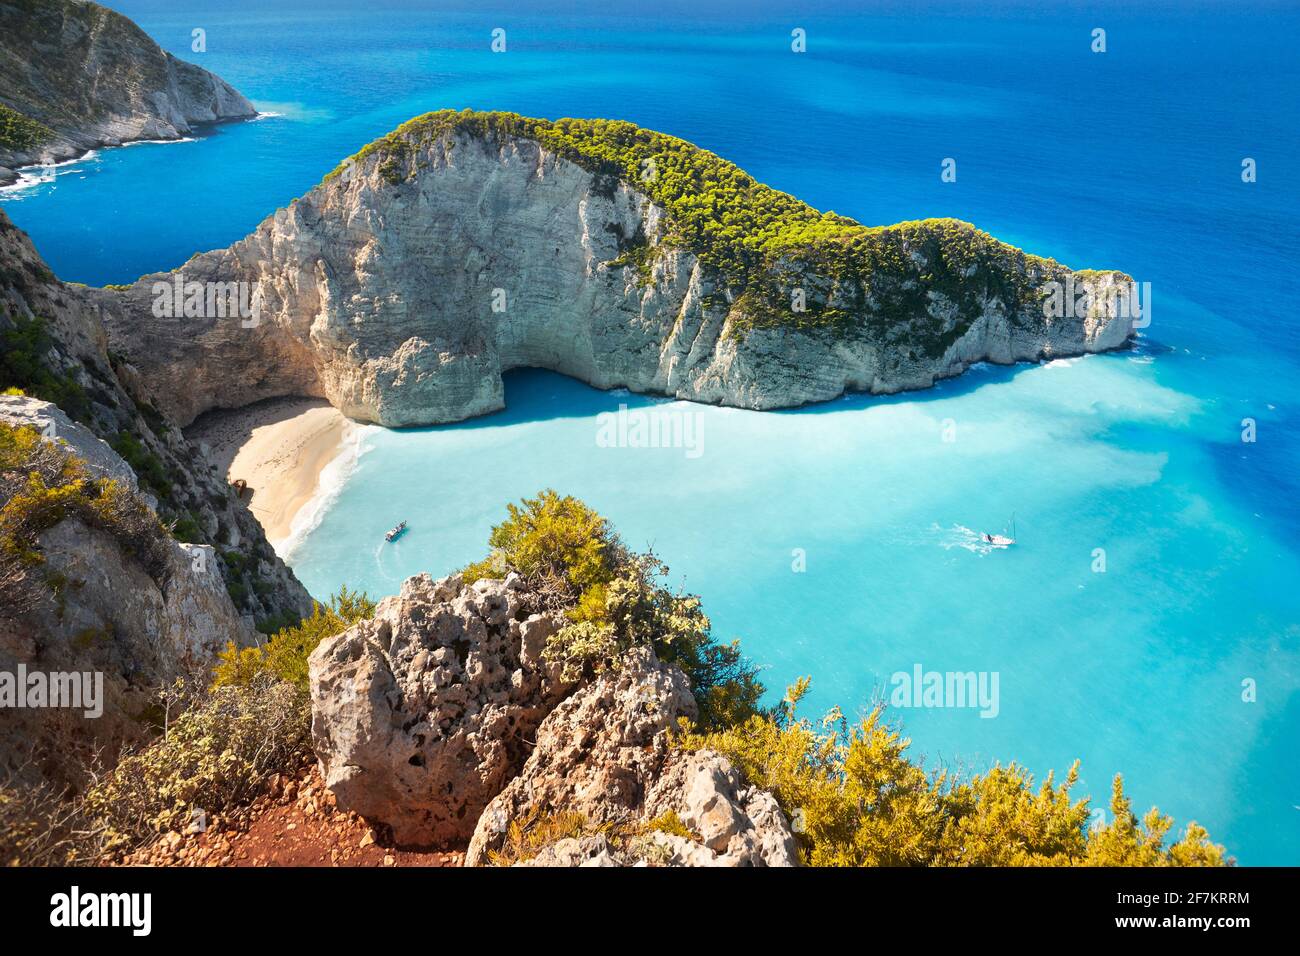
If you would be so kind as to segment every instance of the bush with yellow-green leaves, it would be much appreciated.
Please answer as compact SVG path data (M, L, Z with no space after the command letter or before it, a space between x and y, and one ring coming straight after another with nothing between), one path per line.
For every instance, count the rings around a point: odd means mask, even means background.
M758 712L764 688L757 678L757 670L742 654L738 642L723 644L714 640L698 596L673 592L663 585L669 568L652 554L631 553L618 538L607 520L576 498L547 489L517 505L508 505L508 519L492 529L489 542L494 552L464 570L466 582L514 571L545 601L565 614L568 623L549 640L543 656L561 665L566 679L577 680L616 666L628 648L650 645L660 659L678 666L688 677L698 704L701 726L726 726Z
M106 853L127 850L167 832L184 829L198 810L210 816L251 802L271 775L299 766L310 751L310 711L299 688L264 673L242 685L220 687L171 722L163 736L141 751L122 758L111 772L88 789L83 802L85 816L104 823Z
M297 688L305 694L309 689L308 658L322 640L340 633L359 621L372 618L375 605L366 595L343 586L328 604L314 603L312 615L291 627L284 628L262 645L244 648L229 643L220 655L214 674L213 687L246 686L261 675L268 674Z
M345 587L326 605L317 605L312 616L278 633L260 647L241 649L229 644L214 671L213 687L196 695L163 694L182 711L166 723L160 736L138 751L123 756L113 768L95 775L84 795L70 799L40 787L0 786L0 861L28 865L93 863L125 853L170 831L185 829L196 810L211 816L251 803L273 774L293 771L311 757L307 657L320 641L373 614L373 601Z
M818 724L797 716L796 705L810 687L806 678L790 688L784 701L772 712L751 717L731 727L703 734L688 729L676 742L685 749L712 749L729 758L752 784L771 791L795 826L804 863L815 866L1014 866L1037 865L1154 866L1226 865L1224 849L1210 842L1205 829L1192 822L1180 840L1165 846L1173 822L1153 808L1141 822L1133 813L1119 776L1115 778L1108 822L1089 828L1089 800L1071 800L1070 793L1078 778L1077 762L1059 786L1050 775L1039 787L1019 765L999 766L967 779L928 773L906 755L910 742L886 722L879 707L854 727L835 711Z
M98 861L103 851L104 825L86 817L81 802L49 782L30 784L7 780L0 784L0 867L21 866L67 866Z
M88 526L105 531L160 585L165 583L170 547L169 536L153 511L122 481L92 477L84 462L62 446L44 438L34 427L0 424L0 584L0 616L14 617L30 611L46 582L40 568L46 562L36 542L40 533L69 518L76 518Z

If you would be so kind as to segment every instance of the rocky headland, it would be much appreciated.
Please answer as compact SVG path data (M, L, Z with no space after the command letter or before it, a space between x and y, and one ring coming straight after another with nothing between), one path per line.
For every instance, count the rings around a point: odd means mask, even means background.
M256 117L257 111L242 94L210 72L167 53L127 17L88 0L7 0L0 4L0 186L17 181L17 167L74 159L92 149L141 140L175 140L189 135L202 124Z
M1080 272L1007 246L965 222L940 219L869 228L765 187L731 164L682 140L615 121L529 119L507 114L444 111L413 120L345 162L310 193L269 217L245 240L97 297L115 348L140 369L159 407L182 426L209 409L285 395L323 397L350 418L392 426L451 422L503 408L502 372L524 366L555 370L594 385L754 409L784 408L831 399L847 391L886 393L926 387L982 361L1014 363L1118 348L1133 335L1127 276L1117 272ZM1042 304L1052 288L1072 283L1094 302L1086 312L1053 319ZM204 306L204 292L239 289L255 306L238 315ZM160 295L187 302L160 310Z

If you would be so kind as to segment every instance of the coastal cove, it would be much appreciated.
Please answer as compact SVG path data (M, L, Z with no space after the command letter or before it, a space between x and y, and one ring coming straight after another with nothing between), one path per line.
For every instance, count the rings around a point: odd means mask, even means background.
M908 694L891 711L928 765L972 772L1016 760L1039 778L1083 760L1078 793L1102 808L1118 771L1139 813L1156 803L1182 826L1195 819L1245 865L1300 862L1300 775L1294 752L1300 733L1300 399L1296 220L1300 198L1283 183L1285 156L1300 146L1288 117L1300 80L1283 41L1295 15L1242 23L1111 11L1112 53L1091 59L1076 19L1056 14L1023 18L935 17L924 25L852 13L808 22L811 54L790 55L785 14L738 35L716 20L650 22L621 9L603 17L510 17L511 54L488 54L484 16L378 4L361 16L324 2L328 31L282 7L237 0L218 16L203 8L213 52L202 62L251 98L265 118L205 130L192 141L99 151L0 196L63 280L122 284L237 241L373 138L430 109L473 107L534 115L623 118L694 142L809 204L872 224L950 215L1073 268L1119 269L1150 286L1150 327L1125 351L1015 366L978 365L927 390L880 398L857 394L792 410L759 412L593 388L557 373L519 367L505 373L505 409L449 425L392 429L349 421L320 399L277 399L199 418L185 433L210 446L221 468L253 486L252 508L277 551L318 600L349 586L380 598L420 571L439 577L482 557L507 503L549 487L580 498L609 519L631 548L650 548L671 567L670 584L700 595L718 640L737 639L763 670L770 705L800 675L814 679L800 712L815 718L836 704L851 718L890 693L893 674L976 674L982 706L939 706ZM177 56L186 56L193 3L113 2ZM1127 145L1055 120L1064 115L1102 116L1117 103L1136 103ZM1268 89L1225 63L1229 47L1272 72ZM1004 533L1015 515L1017 546L990 550L980 533ZM1238 176L1242 156L1260 156L1261 180L1248 186ZM958 160L957 182L940 180L941 159ZM287 51L303 63L292 75L274 65ZM383 533L404 519L410 530L391 544ZM223 404L249 401L234 387Z
M1233 852L1246 855L1233 824L1237 778L1270 779L1268 752L1251 756L1266 710L1243 707L1238 674L1296 674L1297 651L1278 642L1299 612L1286 584L1300 568L1274 541L1242 539L1238 520L1220 502L1211 517L1193 489L1208 463L1193 434L1197 403L1156 383L1150 355L1140 352L1010 368L982 366L917 398L881 400L858 395L792 412L751 412L596 390L553 373L525 370L507 374L507 410L455 425L395 430L364 425L345 480L331 482L286 558L312 594L331 594L342 585L388 595L411 573L448 574L481 557L505 504L550 486L578 496L611 518L630 547L652 549L671 566L671 583L702 595L719 639L740 638L747 653L762 665L772 698L802 674L815 678L804 712L815 716L838 704L852 715L889 696L891 675L915 668L999 675L998 719L981 719L979 708L892 708L929 764L974 772L1015 759L1040 776L1082 758L1081 792L1104 798L1112 775L1123 771L1134 799L1231 834ZM603 445L610 417L692 418L696 446L636 448ZM1189 761L1236 768L1216 785L1207 778L1193 795L1178 790ZM1019 544L1008 552L989 548L978 532L1003 529L1015 510ZM1212 624L1222 615L1254 623L1225 635ZM401 519L411 530L391 544L382 535ZM1281 801L1289 786L1279 765L1272 798ZM944 423L956 417L959 438L943 442ZM1273 608L1259 607L1259 592L1277 596ZM1105 550L1105 573L1095 572L1098 547ZM1102 409L1086 396L1108 394Z

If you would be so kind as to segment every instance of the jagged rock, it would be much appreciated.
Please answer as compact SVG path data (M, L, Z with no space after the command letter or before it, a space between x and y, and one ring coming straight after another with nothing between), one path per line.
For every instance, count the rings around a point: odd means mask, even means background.
M567 689L552 668L523 655L526 632L533 641L556 625L531 611L530 595L514 582L485 580L466 587L458 575L435 581L425 574L404 581L399 595L380 601L374 617L321 644L310 658L314 745L324 779L342 807L390 826L398 843L425 846L468 839L483 808L520 769L535 730Z
M247 626L227 594L212 547L167 540L166 567L157 581L135 563L112 536L70 518L40 534L38 541L47 572L68 580L60 596L60 615L46 623L50 636L71 644L78 634L94 633L111 638L113 662L100 662L108 670L131 674L147 686L155 686L183 673L203 674L228 642L247 647L258 641L257 632Z
M713 752L692 753L671 749L668 734L682 717L695 717L696 705L685 676L676 667L659 662L649 648L639 648L627 653L619 669L580 689L553 710L538 730L535 749L520 773L483 811L469 846L465 865L482 865L504 844L511 821L533 820L560 813L580 815L590 826L611 828L620 838L615 846L604 833L564 839L542 850L528 865L582 866L651 863L659 865L796 865L794 838L772 795L748 786L726 759ZM672 811L699 840L659 832L648 825Z
M797 866L797 851L792 831L772 793L749 786L726 758L709 750L691 753L675 752L653 784L642 814L650 821L672 811L699 840L695 842L675 834L655 833L652 838L670 850L669 863L686 866L714 865Z
M13 0L0 4L0 103L49 130L29 145L0 147L1 168L72 159L95 147L120 145L135 140L176 140L190 133L196 124L256 116L254 105L228 84L208 71L168 54L127 17L87 0ZM17 177L0 168L0 185Z
M9 710L0 725L0 782L12 777L32 784L44 779L59 785L80 786L85 763L97 749L110 760L123 745L135 743L151 735L147 717L156 689L178 678L206 682L218 654L229 641L242 648L258 641L258 633L243 620L228 594L210 547L180 543L165 537L164 565L151 573L129 554L120 540L77 519L66 519L41 533L35 542L43 558L40 577L48 583L41 604L19 622L0 618L0 671L15 673L21 663L29 672L102 674L101 716L88 717L79 709Z

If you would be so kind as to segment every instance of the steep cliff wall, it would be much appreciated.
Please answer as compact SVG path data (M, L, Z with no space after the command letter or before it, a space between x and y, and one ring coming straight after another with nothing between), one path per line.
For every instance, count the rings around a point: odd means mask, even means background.
M230 85L204 69L171 56L125 16L86 0L5 0L0 5L0 185L13 180L15 166L73 158L92 148L145 139L177 139L191 132L195 124L256 116L253 105Z
M1048 318L1041 303L1052 283L1074 282L1098 301L1127 301L1127 277L1117 272L1079 272L1006 246L965 223L941 219L871 229L770 190L719 158L675 139L618 122L528 120L508 114L438 113L413 121L348 161L313 191L270 217L244 240L100 298L115 347L139 367L158 403L183 424L205 410L281 395L324 396L351 418L397 426L454 421L503 407L502 372L521 365L549 368L593 384L755 409L788 407L833 398L849 389L883 393L925 387L983 360L1005 363L1118 348L1132 333L1132 321L1097 307L1078 317ZM245 283L257 296L256 317L158 316L159 293L182 277L191 284Z
M232 602L213 546L179 542L161 526L131 467L89 429L69 420L56 406L27 396L0 394L0 680L14 681L10 696L0 695L6 718L0 722L0 787L15 779L78 786L97 752L110 763L120 747L148 738L157 689L181 677L206 683L209 669L228 642L247 647L258 640L251 620ZM46 675L96 674L93 704L84 696L79 707L40 698L33 704L17 700L28 688L23 673Z
M200 448L194 445L145 397L137 370L110 349L92 293L84 287L58 282L23 232L0 209L0 391L13 386L33 397L55 401L59 410L28 399L8 398L0 406L0 420L44 428L52 421L55 435L72 440L82 433L95 443L81 443L82 454L92 466L106 459L131 470L130 482L182 540L215 547L215 568L223 575L241 613L260 624L286 620L311 611L307 592L271 548L257 520Z

